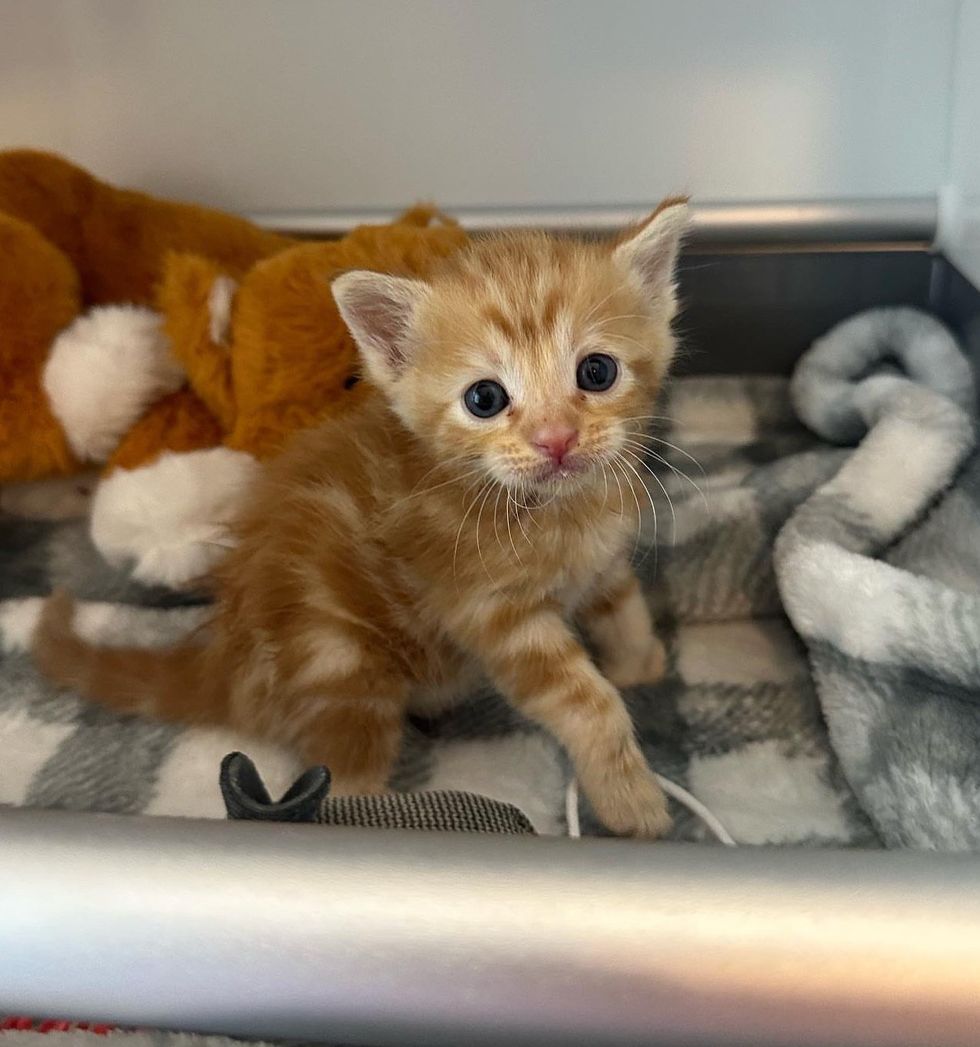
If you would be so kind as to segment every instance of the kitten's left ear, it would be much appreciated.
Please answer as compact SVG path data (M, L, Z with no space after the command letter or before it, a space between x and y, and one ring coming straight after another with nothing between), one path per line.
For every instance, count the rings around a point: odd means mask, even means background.
M687 197L677 197L663 201L638 231L615 247L614 258L638 277L652 297L673 300L675 268L683 236L689 226L690 216Z
M411 321L416 308L424 295L426 286L422 281L386 275L368 271L351 271L332 281L331 288L340 313L361 351L367 371L377 384L383 387L396 380L402 372L412 350Z

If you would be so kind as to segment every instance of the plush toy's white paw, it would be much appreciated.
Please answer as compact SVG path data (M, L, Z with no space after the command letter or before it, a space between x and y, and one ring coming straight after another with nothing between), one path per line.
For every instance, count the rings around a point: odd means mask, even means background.
M180 454L166 453L151 464L132 470L117 469L100 484L93 499L91 529L94 545L113 564L133 563L133 576L142 582L179 588L197 580L221 559L229 547L226 527L241 505L242 499L259 469L258 461L243 452L220 447Z
M128 305L96 307L63 330L54 341L41 379L53 411L62 426L73 452L82 461L102 462L108 459L124 434L156 399L181 387L186 376L172 355L158 314L149 309Z

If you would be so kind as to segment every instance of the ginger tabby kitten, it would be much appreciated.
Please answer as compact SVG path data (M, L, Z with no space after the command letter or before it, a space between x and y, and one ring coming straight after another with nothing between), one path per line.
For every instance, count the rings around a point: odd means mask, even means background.
M629 439L641 432L673 354L674 268L688 213L685 200L668 200L639 229L616 244L589 244L527 232L484 239L447 258L426 282L362 271L347 273L332 283L337 304L360 349L372 392L354 415L303 433L265 473L236 527L237 543L213 578L217 603L202 642L162 651L92 647L73 633L71 600L62 594L48 602L34 641L37 662L49 678L118 710L189 722L225 724L294 747L307 760L329 766L337 792L361 793L384 790L399 748L406 711L432 711L452 701L466 679L482 671L523 715L547 728L567 748L584 791L600 819L615 832L656 838L670 827L665 798L645 761L617 687L657 680L664 670L664 654L628 559L641 508L631 489ZM568 622L577 614L600 654L597 668Z

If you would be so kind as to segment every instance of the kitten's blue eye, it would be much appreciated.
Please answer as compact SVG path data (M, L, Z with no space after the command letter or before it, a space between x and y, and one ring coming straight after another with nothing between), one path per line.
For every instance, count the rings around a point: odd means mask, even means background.
M466 391L463 398L465 406L470 413L479 418L489 418L498 414L508 406L509 398L504 388L499 383L489 380L482 380L470 386Z
M577 368L577 381L579 388L588 391L598 392L607 390L613 385L618 373L618 366L614 358L606 354L594 353L583 358Z

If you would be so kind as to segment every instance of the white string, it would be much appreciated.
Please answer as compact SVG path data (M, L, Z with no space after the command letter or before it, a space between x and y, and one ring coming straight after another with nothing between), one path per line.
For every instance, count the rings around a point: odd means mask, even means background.
M565 799L566 823L569 838L580 838L581 834L578 804L578 792L577 779L572 774L566 788Z
M659 774L654 775L665 792L699 818L723 845L733 847L738 845L718 818L700 801L681 786ZM580 838L581 832L578 805L578 781L573 775L567 784L565 798L566 821L569 838Z
M665 792L689 810L704 823L718 840L724 845L733 847L737 846L736 842L718 818L700 801L683 787L659 774L654 775Z

